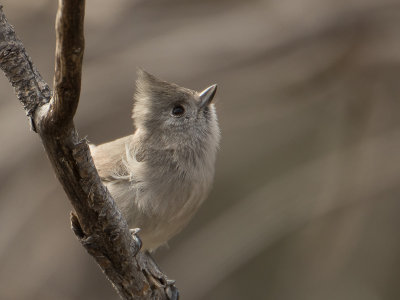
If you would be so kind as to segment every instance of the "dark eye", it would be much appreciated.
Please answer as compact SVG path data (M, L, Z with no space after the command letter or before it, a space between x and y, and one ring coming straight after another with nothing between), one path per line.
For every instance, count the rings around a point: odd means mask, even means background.
M183 106L179 104L180 105L175 105L172 110L172 112L171 112L173 116L178 117L182 116L184 114L185 110Z

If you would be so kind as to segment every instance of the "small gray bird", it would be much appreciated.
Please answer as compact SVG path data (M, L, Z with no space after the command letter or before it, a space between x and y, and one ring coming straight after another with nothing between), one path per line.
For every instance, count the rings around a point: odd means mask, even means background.
M199 93L158 79L145 71L139 69L133 112L135 130L134 134L97 146L91 145L91 152L99 174L131 228L141 228L139 235L143 244L142 249L153 250L165 243L182 229L193 216L207 196L213 181L215 160L220 138L220 134L215 107L212 102L218 86L213 85Z

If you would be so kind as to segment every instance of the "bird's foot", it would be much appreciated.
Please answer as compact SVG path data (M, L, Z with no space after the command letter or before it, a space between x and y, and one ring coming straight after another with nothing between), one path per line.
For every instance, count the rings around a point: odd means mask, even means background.
M179 294L178 289L174 286L175 280L168 279L166 275L162 272L148 251L140 252L137 256L137 260L141 268L145 273L149 283L159 288L163 288L170 300L175 300L179 299Z
M137 255L138 253L142 247L142 242L138 235L137 234L140 230L140 228L132 228L134 229L129 229L129 231L134 241L136 246L137 246L136 253Z

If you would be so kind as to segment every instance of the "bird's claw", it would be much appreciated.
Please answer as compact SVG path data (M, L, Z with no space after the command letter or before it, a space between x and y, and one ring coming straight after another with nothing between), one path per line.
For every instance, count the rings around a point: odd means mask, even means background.
M135 235L136 233L140 232L141 229L139 228L132 228L134 229L129 229L129 231L131 235Z
M136 255L139 252L142 247L142 242L138 235L136 234L142 229L138 228L132 228L134 229L129 229L129 233L130 233L132 237L135 242L135 245L138 247L136 251Z
M158 288L164 289L166 293L169 300L179 300L179 294L178 289L174 286L175 280L168 279L166 275L161 271L149 252L145 251L146 252L140 252L137 257L139 265L144 272L150 284Z

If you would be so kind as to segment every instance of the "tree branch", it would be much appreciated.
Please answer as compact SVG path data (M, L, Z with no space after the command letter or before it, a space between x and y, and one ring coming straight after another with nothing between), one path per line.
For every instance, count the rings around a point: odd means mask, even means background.
M78 105L81 85L81 78L82 62L84 50L84 34L83 30L84 24L85 0L68 0L70 1L59 0L59 7L56 18L56 41L55 64L54 89L54 99L49 113L46 122L54 122L54 124L45 124L46 128L56 129L60 127L68 126L72 121Z
M0 66L14 88L16 94L32 122L32 117L38 106L41 106L49 102L51 97L51 92L49 87L43 79L33 64L22 43L16 36L13 26L9 24L2 10L2 5L0 5Z
M56 64L54 82L55 90L54 97L51 99L51 91L38 72L26 52L21 41L17 38L12 26L7 21L0 5L0 66L13 86L19 99L31 120L33 127L39 134L55 172L75 210L71 215L71 222L74 232L84 247L94 258L123 299L178 299L178 292L174 285L159 269L148 253L138 252L140 248L140 239L130 234L129 229L110 194L101 182L91 156L86 140L79 138L73 124L73 118L79 102L82 60L84 47L83 25L84 13L84 0L59 0L56 27L57 37L56 44Z

